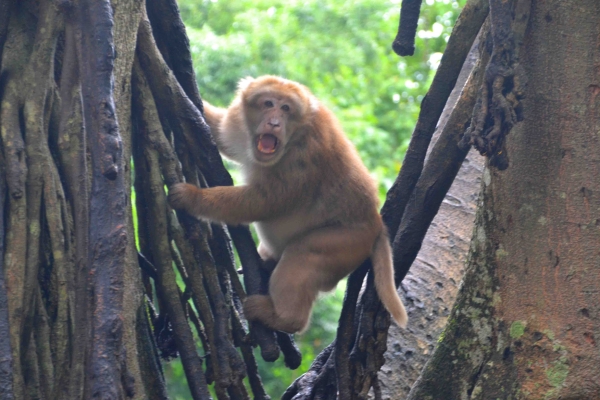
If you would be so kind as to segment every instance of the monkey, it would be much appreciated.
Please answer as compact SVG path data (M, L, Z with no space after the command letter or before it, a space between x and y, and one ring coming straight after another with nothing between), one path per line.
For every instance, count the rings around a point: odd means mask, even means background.
M398 325L405 329L408 317L396 290L388 234L378 210L377 186L337 119L304 85L280 77L267 75L257 78L245 78L240 81L235 98L227 109L216 107L204 102L205 117L221 153L227 158L240 164L246 184L238 186L200 188L186 183L178 183L169 188L169 201L173 208L181 209L198 218L235 225L254 223L260 240L258 251L263 260L277 263L269 280L268 295L249 295L242 306L248 321L258 320L273 329L290 333L302 332L308 328L313 304L319 293L333 290L339 281L356 269L362 262L371 256L377 292L384 305Z

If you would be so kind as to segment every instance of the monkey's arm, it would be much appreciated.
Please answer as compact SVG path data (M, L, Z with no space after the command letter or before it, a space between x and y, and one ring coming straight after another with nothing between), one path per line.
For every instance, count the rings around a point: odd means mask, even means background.
M278 217L295 204L297 196L291 193L281 193L269 195L266 191L254 186L227 186L208 188L201 188L185 183L181 183L172 186L169 190L169 202L175 209L183 209L195 217L224 222L228 224L242 224L257 221L262 221Z
M244 162L246 155L246 143L244 135L236 135L238 128L244 124L240 117L240 113L235 111L228 117L228 110L223 108L216 107L205 101L204 102L204 113L205 119L211 130L212 135L216 142L220 153L229 159L240 163ZM235 126L235 129L230 128Z
M207 102L208 101L203 100L204 112L204 116L207 123L211 129L213 136L217 136L219 131L218 129L221 122L226 113L226 109L222 108L216 107Z

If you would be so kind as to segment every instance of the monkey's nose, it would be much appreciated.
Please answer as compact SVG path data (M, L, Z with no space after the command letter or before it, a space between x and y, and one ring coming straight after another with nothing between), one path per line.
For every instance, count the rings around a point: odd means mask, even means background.
M275 118L271 118L268 122L268 126L269 125L273 127L278 127L280 126L280 122L279 119Z

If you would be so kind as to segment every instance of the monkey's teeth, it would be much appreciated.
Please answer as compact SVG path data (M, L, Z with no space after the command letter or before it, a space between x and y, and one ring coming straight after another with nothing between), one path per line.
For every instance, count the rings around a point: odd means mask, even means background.
M259 136L257 143L257 148L261 153L268 154L274 153L277 149L278 141L277 137L271 134L263 134Z

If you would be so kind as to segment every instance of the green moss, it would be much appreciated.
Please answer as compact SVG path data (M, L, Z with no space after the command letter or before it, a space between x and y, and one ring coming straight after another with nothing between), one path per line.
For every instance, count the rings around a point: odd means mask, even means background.
M554 340L555 336L553 332L554 331L548 330L550 329L547 329L543 330L543 332L550 340Z
M526 322L524 321L516 321L514 322L513 322L510 328L510 335L512 339L517 339L521 337L524 333L525 332Z
M496 257L497 259L501 259L506 257L510 254L507 251L501 248L497 250L496 251Z
M544 400L548 400L555 399L558 395L558 390L555 388L551 389L545 394Z
M550 384L555 387L561 387L565 381L568 375L569 367L566 363L566 359L562 358L554 362L554 365L546 370L546 375Z
M561 344L557 341L558 342L553 343L553 351L556 352L560 352L564 350L566 350L566 348Z

